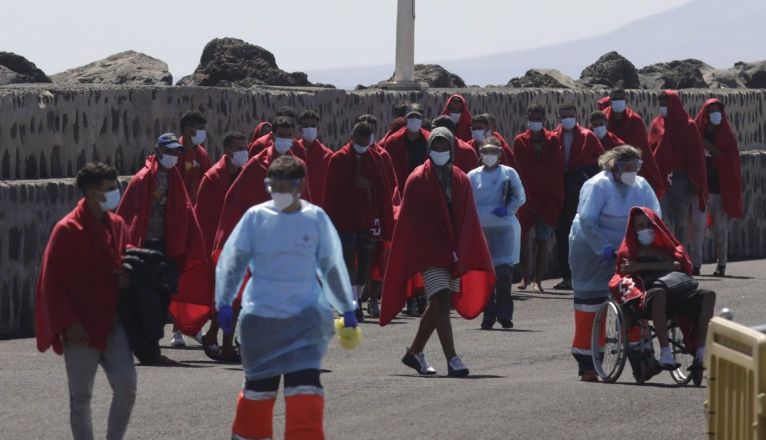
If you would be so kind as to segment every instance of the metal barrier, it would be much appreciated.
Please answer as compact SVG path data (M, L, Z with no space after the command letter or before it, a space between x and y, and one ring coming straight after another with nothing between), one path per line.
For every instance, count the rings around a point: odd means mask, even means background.
M705 362L708 381L706 406L708 415L708 438L724 440L761 440L766 439L766 335L754 329L717 317L711 320L707 336Z

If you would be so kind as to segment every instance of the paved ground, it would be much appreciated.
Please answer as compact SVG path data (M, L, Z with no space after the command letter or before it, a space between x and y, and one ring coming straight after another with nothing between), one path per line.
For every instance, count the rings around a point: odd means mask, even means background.
M470 378L418 377L398 362L416 329L416 320L403 317L384 329L374 324L364 324L365 342L356 351L343 351L334 340L326 360L323 381L327 391L326 433L328 439L577 439L622 438L703 439L705 431L704 388L677 387L666 373L645 386L636 386L627 370L618 384L585 384L577 381L575 363L568 352L572 328L571 295L553 293L544 295L520 294L517 299L514 331L478 331L479 322L453 319L458 350L474 374ZM183 361L187 368L139 368L139 393L128 439L228 439L235 399L244 378L239 367L211 364L196 345L185 350L165 350L171 357ZM68 400L62 359L50 353L37 354L33 340L0 341L0 439L68 439ZM766 322L766 303L763 299L766 276L766 260L730 264L730 277L724 280L702 277L702 285L719 293L717 310L725 306L734 309L735 320L749 326ZM102 372L98 374L94 396L94 419L98 436L103 438L110 393ZM441 375L447 371L436 339L427 346L427 355ZM284 406L278 403L275 419L275 435L281 438L284 421ZM714 267L706 266L702 273L711 273Z

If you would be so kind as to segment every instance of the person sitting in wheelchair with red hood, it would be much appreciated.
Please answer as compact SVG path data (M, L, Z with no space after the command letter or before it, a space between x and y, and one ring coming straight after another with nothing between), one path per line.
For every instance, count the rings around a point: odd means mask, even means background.
M673 370L677 368L669 342L667 326L668 318L674 319L684 336L684 346L689 354L694 353L694 363L688 370L701 371L708 323L713 316L716 296L714 292L698 288L697 282L691 277L692 263L688 253L655 212L648 208L633 207L631 213L625 237L617 253L617 270L609 284L612 295L634 319L652 319L661 350L659 363L663 370Z

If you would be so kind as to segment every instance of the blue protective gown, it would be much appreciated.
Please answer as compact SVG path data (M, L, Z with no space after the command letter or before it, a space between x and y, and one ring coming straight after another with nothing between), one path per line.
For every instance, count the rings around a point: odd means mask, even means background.
M616 181L612 172L603 171L585 182L580 192L578 210L569 235L569 261L572 271L572 282L576 297L586 298L591 297L608 297L608 283L615 271L615 259L606 260L601 257L602 253L609 245L617 251L624 237L631 208L635 206L641 206L650 208L660 214L659 202L653 190L646 180L639 176L633 186L627 186Z
M477 211L491 255L494 267L505 264L513 265L519 262L520 256L520 242L521 228L516 215L519 208L526 202L526 198L523 186L518 174L514 169L504 165L500 165L494 170L485 172L485 167L481 166L469 172L468 177L471 183ZM503 218L493 214L493 210L503 206L507 207L508 215Z
M239 335L243 367L247 378L251 380L266 378L304 369L319 369L329 341L334 333L332 307L342 313L356 309L338 235L328 216L321 208L303 201L300 211L292 213L278 212L271 200L248 209L225 244L216 269L216 306L231 305L237 294L246 270L250 269L251 277L243 293Z

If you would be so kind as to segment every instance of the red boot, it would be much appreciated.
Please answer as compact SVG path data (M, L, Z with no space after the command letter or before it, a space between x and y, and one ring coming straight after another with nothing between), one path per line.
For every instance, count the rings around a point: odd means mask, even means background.
M273 410L275 402L275 397L258 400L247 399L242 391L239 395L235 417L232 429L233 438L245 440L263 440L272 439L273 435Z
M285 440L324 440L323 423L323 417L324 399L322 395L302 395L285 396L286 408L286 421Z

